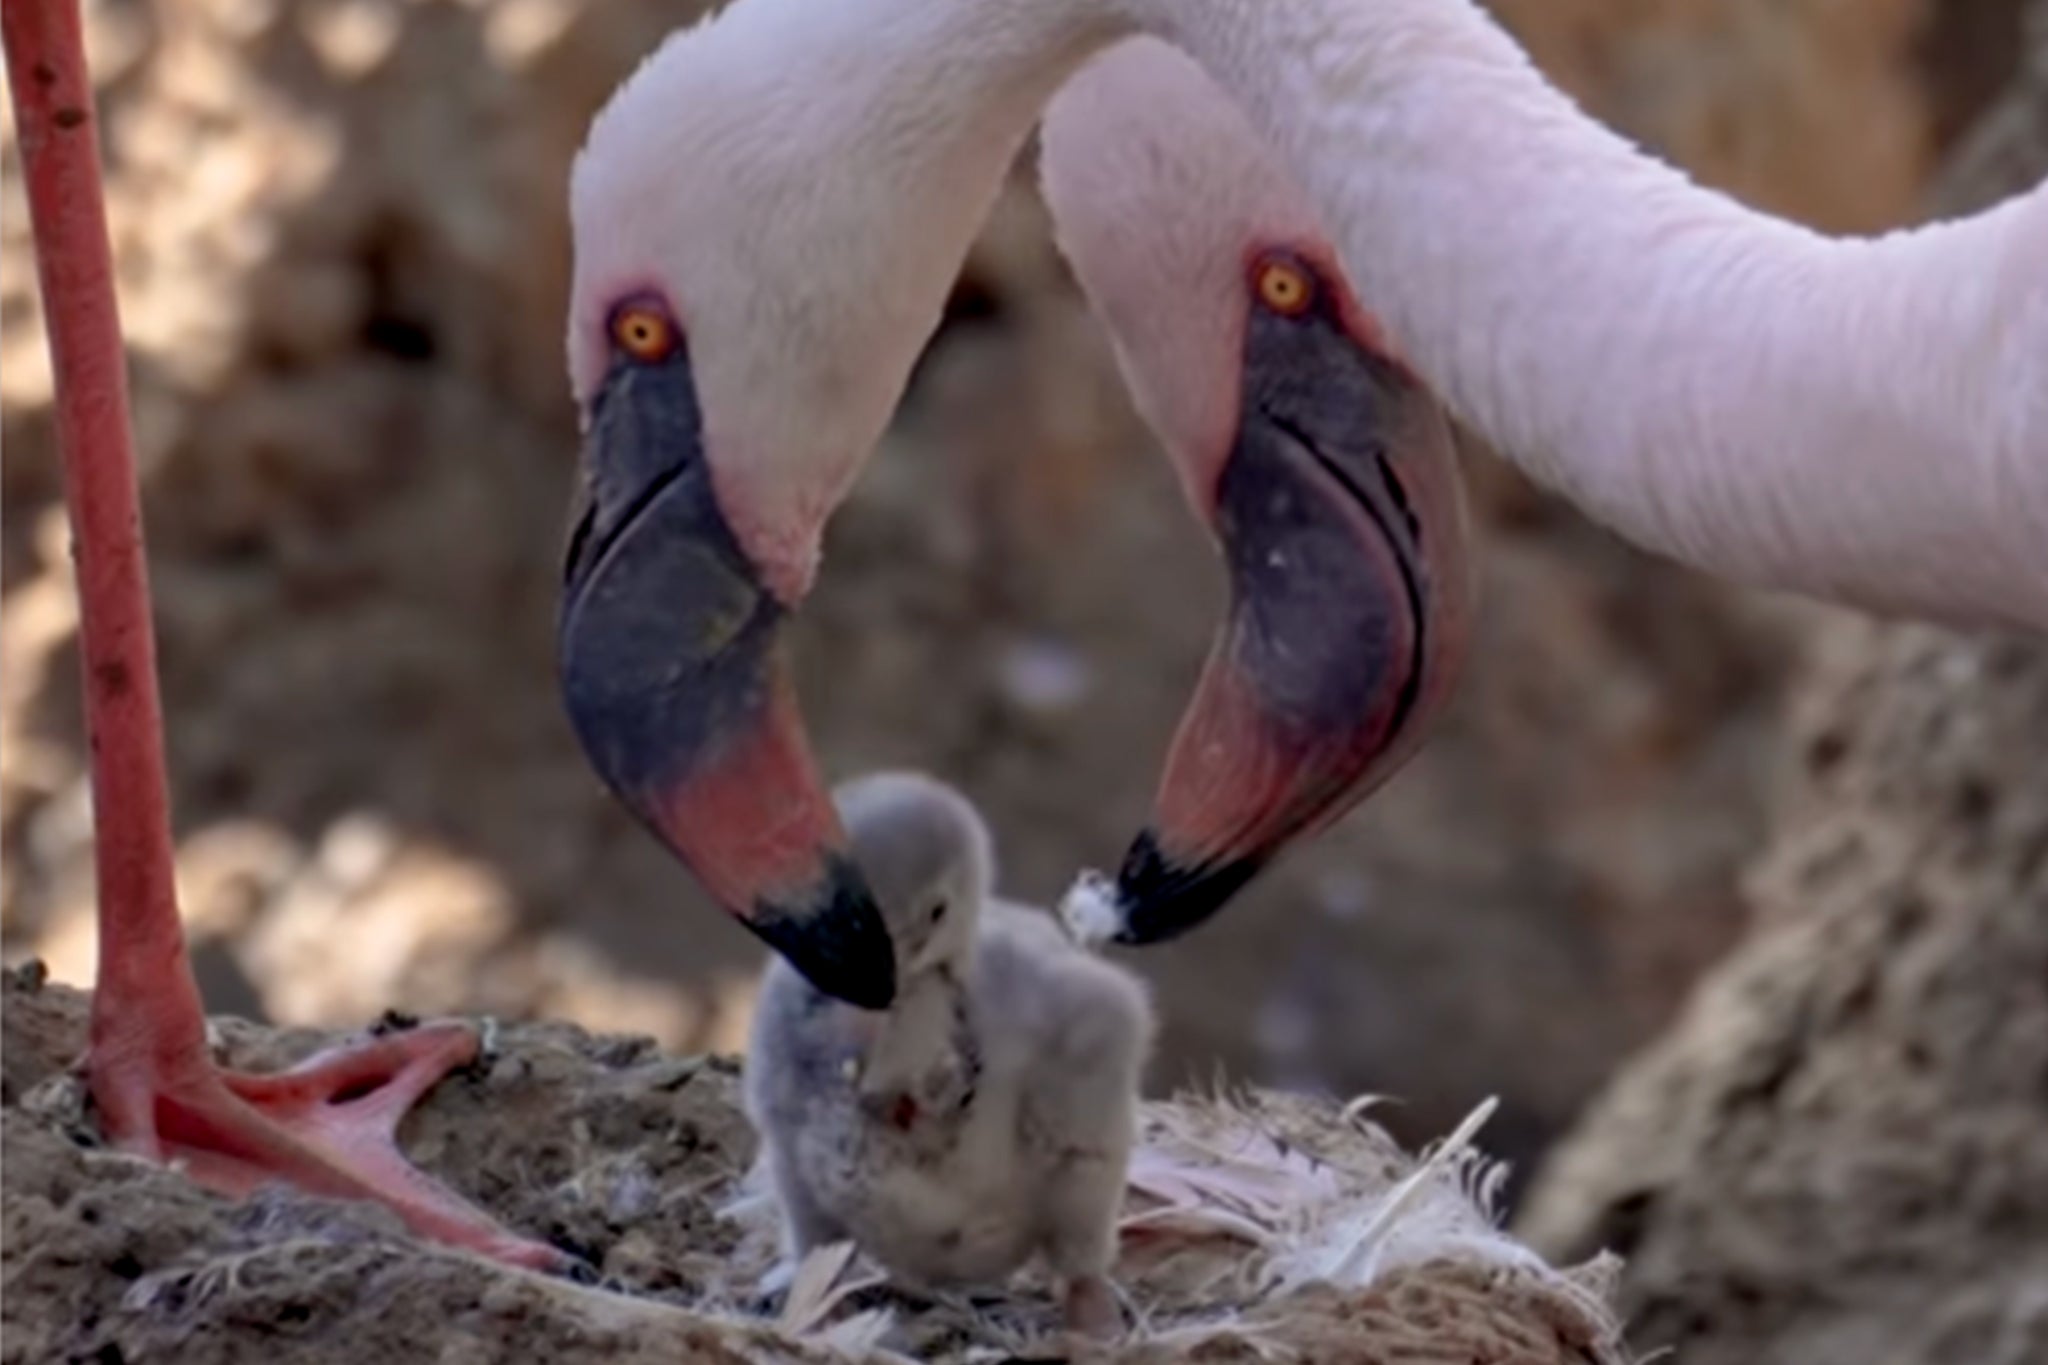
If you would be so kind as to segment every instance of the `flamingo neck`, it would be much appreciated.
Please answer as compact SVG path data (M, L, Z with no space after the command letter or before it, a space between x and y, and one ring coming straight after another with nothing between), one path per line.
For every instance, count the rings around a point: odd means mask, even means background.
M2048 626L2048 399L2026 370L2048 341L2048 291L2039 280L2048 190L1969 220L1875 240L1833 241L1699 187L1582 113L1471 0L881 0L822 6L803 0L747 0L713 22L732 45L723 67L774 87L735 106L799 111L797 183L856 166L857 193L816 220L800 194L769 232L805 233L830 223L829 249L869 300L855 353L874 383L838 423L800 523L813 525L842 492L882 429L1006 170L1052 92L1093 52L1136 30L1179 44L1234 96L1314 201L1362 298L1420 374L1502 452L1631 539L1728 577L1890 608ZM798 482L763 462L761 506Z
M1237 99L1317 203L1359 291L1418 369L1471 425L1533 474L1637 542L1734 578L1886 607L2048 625L2048 397L2024 367L2048 340L2048 295L2039 243L2048 239L2048 189L1975 218L1875 240L1835 241L1743 207L1638 151L1548 84L1513 40L1468 0L1315 0L1285 5L1246 0L1121 0L1136 24L1180 45Z

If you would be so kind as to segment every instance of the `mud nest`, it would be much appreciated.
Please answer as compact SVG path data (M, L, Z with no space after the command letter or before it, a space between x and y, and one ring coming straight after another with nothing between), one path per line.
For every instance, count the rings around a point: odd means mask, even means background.
M512 1225L574 1251L596 1269L593 1284L517 1271L413 1240L387 1211L271 1189L239 1203L201 1190L176 1172L102 1147L79 1076L88 996L49 983L34 965L6 973L4 1079L5 1361L358 1362L386 1360L767 1361L879 1358L995 1360L1062 1354L1050 1286L1027 1277L1002 1296L929 1302L873 1281L852 1261L798 1304L757 1289L774 1256L771 1218L749 1191L754 1138L738 1106L738 1063L726 1058L666 1056L645 1039L598 1036L555 1022L503 1028L482 1061L443 1083L404 1124L400 1138L413 1159ZM1130 1200L1152 1216L1126 1234L1120 1277L1140 1326L1101 1359L1609 1362L1625 1358L1605 1304L1611 1261L1558 1273L1499 1232L1486 1211L1486 1166L1474 1155L1416 1163L1374 1127L1330 1106L1275 1096L1151 1105ZM256 1071L284 1066L335 1040L331 1035L216 1020L220 1059ZM1282 1271L1314 1261L1318 1243L1354 1215L1374 1253L1347 1288Z

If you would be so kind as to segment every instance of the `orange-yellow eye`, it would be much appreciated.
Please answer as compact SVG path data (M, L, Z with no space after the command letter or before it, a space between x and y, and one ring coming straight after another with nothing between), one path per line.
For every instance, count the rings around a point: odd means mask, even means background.
M653 363L666 359L677 347L677 330L675 324L665 312L650 304L629 304L618 309L613 315L610 325L611 338L626 354L644 363Z
M1302 269L1286 260L1268 259L1256 266L1254 280L1258 297L1265 307L1284 316L1298 316L1309 307L1314 295L1314 284Z

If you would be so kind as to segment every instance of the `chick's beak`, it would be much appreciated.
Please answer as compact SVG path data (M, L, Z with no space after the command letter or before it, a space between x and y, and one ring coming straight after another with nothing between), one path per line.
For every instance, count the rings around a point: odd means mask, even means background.
M767 588L726 522L702 447L700 422L686 357L655 365L616 364L590 408L585 453L585 503L569 548L558 636L560 679L568 714L591 763L610 788L695 873L710 894L823 992L864 1008L886 1008L896 991L893 946L873 897L845 851L845 838L810 751L779 636L788 610Z
M1469 584L1464 515L1447 418L1405 372L1338 328L1264 344L1256 318L1248 346L1246 390L1237 436L1215 488L1212 522L1230 574L1229 610L1172 747L1150 824L1133 843L1118 874L1114 937L1133 944L1171 938L1199 924L1223 906L1286 844L1337 819L1395 771L1415 747L1461 661Z

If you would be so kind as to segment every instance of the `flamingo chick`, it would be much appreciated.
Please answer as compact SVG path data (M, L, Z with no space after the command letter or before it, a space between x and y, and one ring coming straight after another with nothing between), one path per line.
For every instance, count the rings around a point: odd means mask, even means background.
M926 1288L999 1282L1040 1252L1064 1283L1069 1324L1100 1335L1118 1319L1108 1276L1136 1122L1139 1080L1153 1032L1148 998L1136 979L1070 943L1047 915L993 899L991 838L973 807L953 789L921 775L883 772L841 786L836 802L853 850L875 890L896 951L899 989L893 1009L881 1016L832 1000L780 958L769 965L749 1042L745 1095L784 1215L786 1252L793 1262L817 1246L851 1239L895 1276Z
M823 524L876 442L1000 176L1075 54L1061 49L1033 66L991 12L886 0L913 33L968 58L907 77L880 57L858 5L803 8L745 0L714 21L671 39L614 97L595 123L573 174L574 282L567 350L585 428L586 512L571 545L559 636L565 704L596 770L713 892L825 993L874 1008L891 1000L894 957L817 777L777 640L812 582ZM1103 193L1108 236L1078 253L1121 279L1088 279L1111 310L1125 368L1230 572L1229 613L1180 727L1149 822L1124 858L1114 935L1125 942L1160 941L1211 915L1292 840L1341 814L1412 752L1450 685L1466 634L1467 547L1447 419L1349 291L1335 253L1298 196L1254 154L1243 127L1195 100L1216 151L1135 158L1076 194ZM1058 33L1067 4L1005 10L1034 40Z

